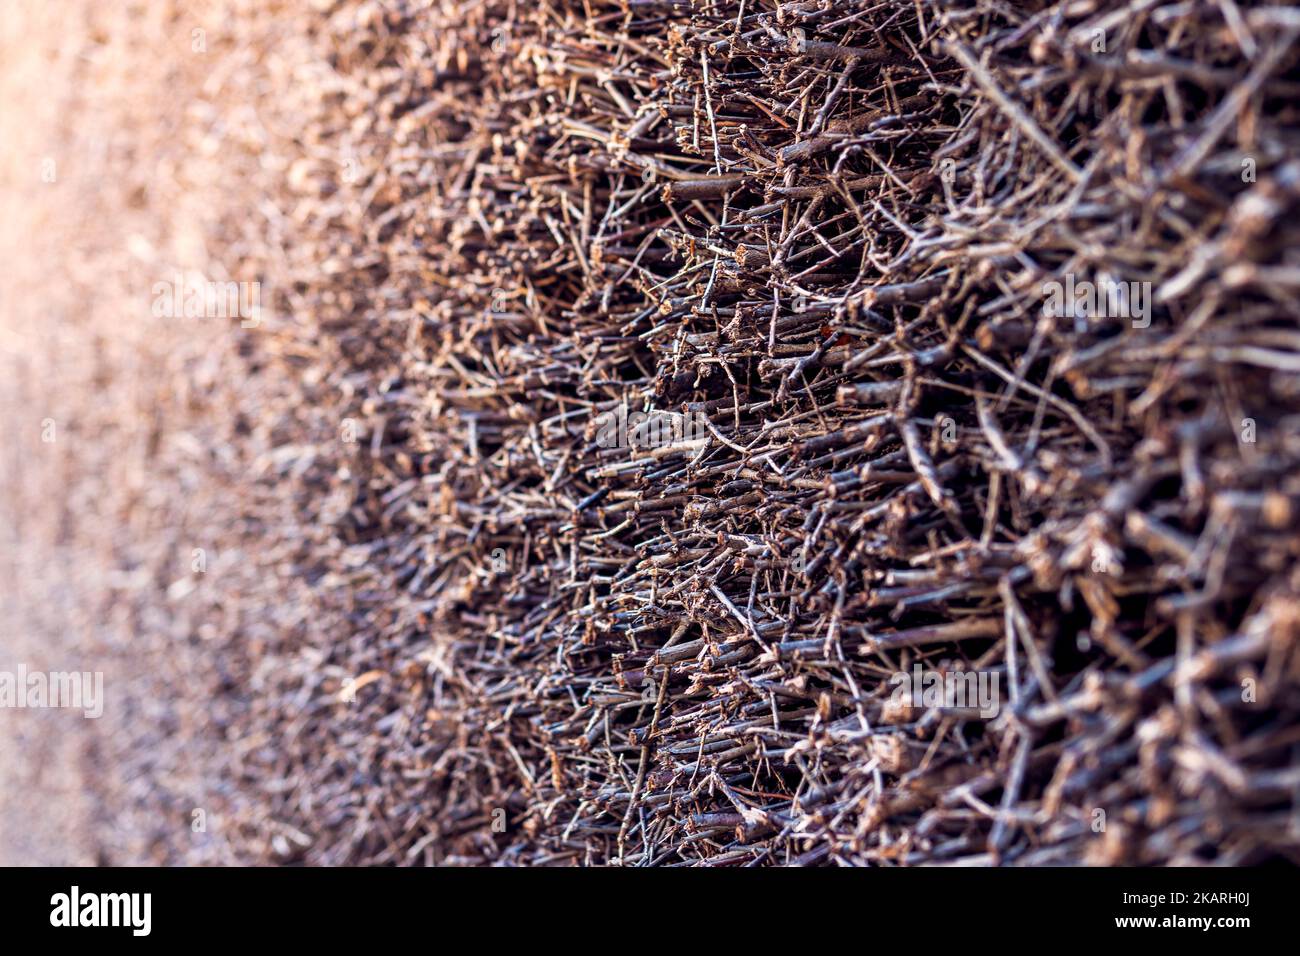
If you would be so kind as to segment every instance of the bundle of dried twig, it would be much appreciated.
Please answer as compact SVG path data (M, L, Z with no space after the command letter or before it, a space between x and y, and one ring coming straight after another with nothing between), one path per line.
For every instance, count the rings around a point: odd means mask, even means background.
M319 32L337 70L313 120L316 139L295 175L318 269L297 287L358 440L321 446L318 560L332 565L318 590L351 613L356 634L322 639L325 665L285 656L275 694L256 701L249 720L294 729L275 757L277 819L294 821L307 860L653 864L1247 862L1300 849L1297 666L1300 364L1295 10L1235 3L890 3L640 0L543 3L335 3ZM635 412L675 424L648 441L610 424ZM340 694L304 725L301 702L328 691ZM979 681L989 700L954 702L948 691ZM898 693L914 682L938 695Z

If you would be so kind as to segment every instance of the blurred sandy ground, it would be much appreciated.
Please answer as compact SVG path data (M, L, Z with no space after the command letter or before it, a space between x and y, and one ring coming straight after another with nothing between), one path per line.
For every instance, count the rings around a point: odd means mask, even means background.
M237 375L238 330L219 320L155 319L150 286L182 269L197 269L210 279L257 279L276 256L281 215L265 197L281 175L260 113L277 95L273 4L233 2L4 0L0 12L0 377L0 668L104 671L106 707L99 721L71 711L0 710L0 864L220 862L231 858L220 824L231 787L229 744L212 697L233 680L209 644L241 627L214 578L225 572L228 596L243 566L231 523L245 451L230 442L252 400ZM210 570L200 578L190 571L194 548L204 548ZM208 813L207 833L192 832L193 809ZM55 442L40 440L47 420L54 422Z

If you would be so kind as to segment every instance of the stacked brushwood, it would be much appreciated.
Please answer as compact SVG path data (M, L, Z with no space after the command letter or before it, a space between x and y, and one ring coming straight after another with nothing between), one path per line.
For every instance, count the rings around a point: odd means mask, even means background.
M313 593L346 624L269 650L242 721L266 746L239 768L242 786L267 795L242 821L251 854L304 862L684 865L1186 863L1300 859L1300 570L1300 83L1297 9L1237 2L1058 3L637 0L323 3L303 21L330 68L304 87L303 156L293 165L296 331L311 347L320 414L336 425L298 479ZM897 699L896 676L924 673L997 675L998 711ZM603 441L601 427L622 408L700 427L677 441ZM1128 289L1075 315L1047 309L1055 288Z

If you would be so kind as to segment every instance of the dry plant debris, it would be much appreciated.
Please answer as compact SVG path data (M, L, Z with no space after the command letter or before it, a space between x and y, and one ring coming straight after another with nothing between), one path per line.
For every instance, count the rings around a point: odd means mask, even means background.
M1300 327L1300 15L1294 7L1250 2L613 0L318 0L281 11L282 40L261 60L280 113L248 139L279 190L265 238L229 241L276 290L275 317L238 337L242 368L230 438L227 545L241 556L240 589L202 625L214 675L208 721L222 740L218 814L234 859L315 864L707 865L1255 863L1300 857ZM917 673L996 680L997 710L898 697L898 677Z
M295 169L316 256L295 286L357 442L328 451L330 488L317 488L319 527L340 553L320 589L347 606L353 628L255 705L252 721L279 726L277 809L305 838L280 850L312 862L688 865L1254 862L1297 854L1300 442L1296 9L1243 3L715 2L587 0L583 3L332 3L318 33L335 74L312 119L310 153ZM962 708L898 706L890 678L915 668L999 675L1003 706L992 720ZM646 446L598 442L602 416L622 408L700 423L704 436ZM1052 286L1103 290L1086 315L1051 314Z

